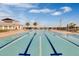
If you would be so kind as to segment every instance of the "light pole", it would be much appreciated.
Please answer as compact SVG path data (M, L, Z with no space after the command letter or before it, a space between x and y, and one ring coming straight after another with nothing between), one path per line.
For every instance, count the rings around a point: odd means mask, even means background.
M59 23L59 27L62 27L62 18L60 18Z

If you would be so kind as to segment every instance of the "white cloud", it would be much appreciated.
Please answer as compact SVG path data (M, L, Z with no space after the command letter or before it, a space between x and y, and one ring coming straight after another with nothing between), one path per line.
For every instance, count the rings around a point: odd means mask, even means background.
M8 13L4 12L0 12L0 20L4 18L14 18Z
M1 5L11 5L17 7L29 8L33 8L38 6L33 4L27 3L28 4L22 3L6 3Z
M61 15L63 13L60 11L56 11L53 13L50 14L56 16L58 15Z
M61 15L68 12L72 11L72 8L70 7L64 6L66 7L62 7L58 10L50 14L56 16L58 15Z
M28 12L33 13L50 13L55 11L56 10L46 9L33 9Z
M66 7L62 7L60 8L61 10L62 8L64 13L72 11L72 8L70 7L64 6Z
M9 14L4 12L0 12L0 17L9 17L10 15Z
M28 12L32 13L40 13L40 10L34 9L33 9Z
M46 9L41 9L40 12L47 13L54 12L56 10Z
M0 12L3 12L9 14L9 13L12 14L13 13L11 9L6 5L4 4L0 4Z
M66 7L62 7L58 9L47 9L49 8L43 9L33 9L28 12L32 13L48 13L54 16L61 15L68 12L72 11L72 8L70 7L64 6Z

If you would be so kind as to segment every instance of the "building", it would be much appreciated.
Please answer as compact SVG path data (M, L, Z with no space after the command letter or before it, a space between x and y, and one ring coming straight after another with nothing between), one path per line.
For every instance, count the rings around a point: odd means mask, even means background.
M22 24L21 26L19 22L9 18L4 18L6 19L2 19L0 22L0 30L18 30L22 29Z

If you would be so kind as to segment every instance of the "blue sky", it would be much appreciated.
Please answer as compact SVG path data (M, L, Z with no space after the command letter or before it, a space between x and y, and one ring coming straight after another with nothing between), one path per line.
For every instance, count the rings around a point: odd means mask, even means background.
M25 24L27 22L37 22L41 24L52 26L59 26L60 22L61 19L62 21L62 26L67 26L65 25L71 22L73 22L77 24L78 26L79 24L79 4L75 3L74 4L70 3L34 3L36 4L32 3L33 4L28 3L24 4L26 3L17 3L19 4L13 3L11 3L7 4L9 3L3 4L1 2L0 7L0 19L6 18L7 17L20 21L21 24Z

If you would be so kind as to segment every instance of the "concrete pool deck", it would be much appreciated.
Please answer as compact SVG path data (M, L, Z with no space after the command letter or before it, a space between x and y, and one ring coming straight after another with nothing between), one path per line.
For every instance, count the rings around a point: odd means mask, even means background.
M13 35L17 33L26 32L30 30L16 30L14 31L2 32L0 34L0 38L8 36ZM50 30L48 31L56 32L64 34L79 34L79 33L74 32L70 32L58 30Z
M27 32L29 30L23 31L25 30L14 30L16 31L11 31L0 33L0 38L12 35L23 32Z
M75 32L70 32L66 31L56 30L51 30L49 31L56 32L64 34L79 34L79 33Z

